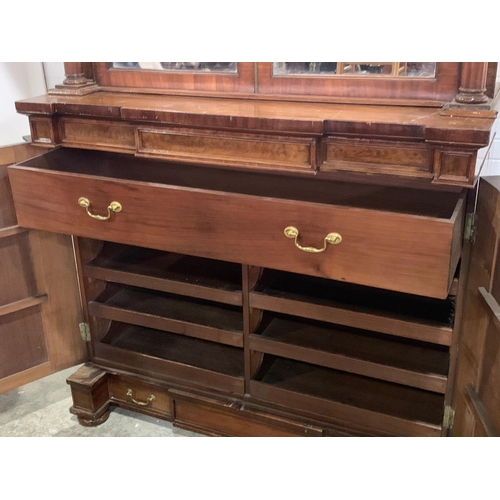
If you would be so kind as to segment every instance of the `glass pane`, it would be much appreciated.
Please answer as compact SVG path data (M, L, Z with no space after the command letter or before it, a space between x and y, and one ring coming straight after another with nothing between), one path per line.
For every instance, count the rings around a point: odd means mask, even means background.
M321 74L333 75L336 74L338 63L334 62L273 62L273 73L275 76L294 75Z
M431 78L435 78L436 68L436 62L409 62L404 64L408 65L407 66L407 76L412 77Z
M360 62L356 63L353 62L349 63L339 63L339 73L351 75L372 75L395 76L399 76L399 63L366 63Z
M299 75L303 76L312 75L329 75L369 76L419 78L434 78L436 70L436 62L273 62L273 76Z
M233 73L237 73L237 62L113 62L112 67L116 69L148 70L171 71L185 71L189 72L198 71L202 72Z

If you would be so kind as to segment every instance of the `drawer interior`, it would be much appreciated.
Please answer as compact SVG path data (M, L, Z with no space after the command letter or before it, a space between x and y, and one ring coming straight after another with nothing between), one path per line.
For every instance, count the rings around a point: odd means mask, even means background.
M318 174L313 177L290 176L286 178L278 174L270 173L266 174L233 170L221 168L212 168L208 171L205 167L197 165L169 163L155 160L138 158L124 154L93 151L84 151L61 148L23 162L20 166L61 172L183 187L188 188L309 202L361 208L410 214L441 219L451 219L462 192L460 188L443 191L418 189L413 187L404 187L346 182L335 180Z

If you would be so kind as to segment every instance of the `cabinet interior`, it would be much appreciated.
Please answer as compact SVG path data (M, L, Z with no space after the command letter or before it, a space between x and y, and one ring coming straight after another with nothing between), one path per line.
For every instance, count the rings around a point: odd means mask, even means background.
M390 422L394 419L411 433L415 424L425 436L441 431L443 407L450 361L449 334L453 325L454 296L442 300L425 298L267 269L253 270L253 280L248 279L248 268L236 264L113 243L81 240L99 250L83 265L84 279L93 283L95 291L87 305L92 327L92 343L97 364L118 370L125 362L128 370L151 373L168 383L219 392L226 397L242 397L276 411L295 400L306 416L334 425L329 416L329 405L340 405L352 413L383 414L387 421L380 430L391 434ZM436 342L417 333L435 329ZM323 308L318 317L307 310L310 305ZM343 313L354 314L355 321L346 320ZM366 322L363 315L372 315L373 321ZM283 302L276 308L275 300Z

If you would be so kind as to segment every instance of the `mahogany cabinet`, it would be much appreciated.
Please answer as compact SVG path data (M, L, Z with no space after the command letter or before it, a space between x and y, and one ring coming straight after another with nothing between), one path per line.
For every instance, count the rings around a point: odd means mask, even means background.
M476 180L476 150L487 146L496 112L491 76L495 69L483 63L213 63L66 63L67 81L48 95L17 102L17 111L29 115L33 141L42 154L8 168L19 226L68 235L74 238L84 318L81 329L89 348L89 362L68 379L73 395L72 411L83 425L96 425L108 418L110 406L121 406L172 421L176 425L211 435L264 436L393 436L497 435L500 428L499 354L500 282L500 203L498 178ZM423 70L434 72L426 79L410 75Z

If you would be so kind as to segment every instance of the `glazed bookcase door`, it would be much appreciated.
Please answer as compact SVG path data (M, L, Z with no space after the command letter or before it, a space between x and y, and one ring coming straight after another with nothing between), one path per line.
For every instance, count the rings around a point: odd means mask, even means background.
M222 93L251 93L255 92L254 83L254 62L214 63L108 63L95 62L94 67L94 72L97 83L103 87L137 89L190 92L199 93L209 92Z
M500 245L500 177L481 178L477 210L477 229L471 253L470 268L467 286L460 344L458 355L458 364L455 391L455 415L452 436L500 436Z
M307 65L307 69L291 69L287 72L285 65L292 63L258 63L258 93L265 94L303 96L320 96L334 98L364 99L368 98L372 99L411 100L424 102L449 101L456 95L459 85L460 63L293 63ZM412 71L411 64L419 64L419 70ZM310 65L316 65L314 71L309 71ZM373 72L375 68L379 73Z

